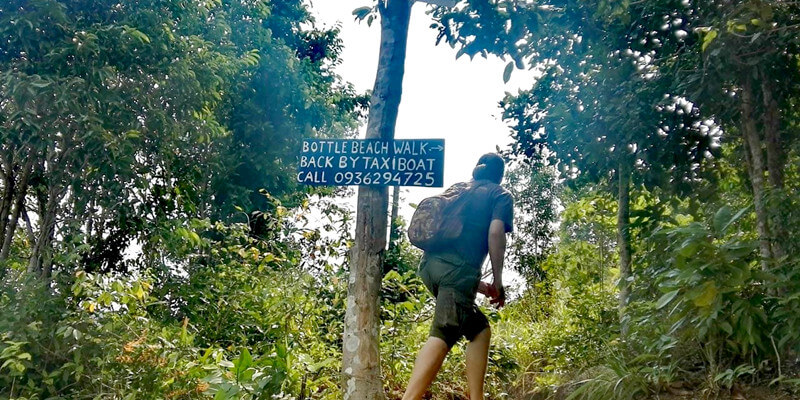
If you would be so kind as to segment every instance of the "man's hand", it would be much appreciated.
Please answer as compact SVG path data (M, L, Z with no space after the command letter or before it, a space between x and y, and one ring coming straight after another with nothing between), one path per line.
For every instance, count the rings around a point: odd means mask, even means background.
M492 266L493 284L491 285L497 295L489 302L495 305L498 309L505 305L505 293L502 284L502 277L503 261L506 245L506 234L505 225L503 221L499 219L495 219L491 221L488 238L489 252L490 259Z
M490 284L486 282L481 281L479 284L478 288L478 292L488 297L493 299L497 297L499 294L493 284Z
M493 283L491 284L481 281L478 287L478 292L490 298L490 304L495 305L498 309L504 306L505 302L505 295L504 288Z
M490 300L490 304L493 304L498 309L502 308L505 304L506 296L503 285L496 282L490 286L492 291L497 296L492 296L492 300Z

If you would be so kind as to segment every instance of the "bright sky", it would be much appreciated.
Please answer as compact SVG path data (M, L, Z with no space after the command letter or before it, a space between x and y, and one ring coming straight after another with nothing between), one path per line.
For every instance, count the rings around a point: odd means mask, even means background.
M400 139L421 138L444 138L446 147L444 178L445 188L457 182L470 180L473 167L480 155L495 150L496 146L506 148L511 141L508 128L500 121L501 111L497 105L506 91L515 92L520 87L530 87L530 72L514 70L510 82L504 85L502 75L506 62L495 57L485 59L478 57L471 61L467 55L455 60L456 51L445 44L435 47L436 31L430 28L432 20L425 12L430 6L418 2L413 6L410 27L402 98L395 136ZM331 27L341 23L341 36L344 46L343 61L336 71L346 80L353 83L358 91L372 90L377 68L381 24L376 20L371 27L354 21L353 10L363 6L371 6L374 0L311 0L312 10L320 27ZM401 214L409 221L413 210L407 205L441 192L442 188L408 188L403 188Z

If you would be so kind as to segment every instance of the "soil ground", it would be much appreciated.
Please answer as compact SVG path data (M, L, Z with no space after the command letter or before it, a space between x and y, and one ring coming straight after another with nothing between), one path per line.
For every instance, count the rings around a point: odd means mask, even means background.
M706 399L727 400L796 400L800 399L800 395L794 395L778 390L767 388L760 388L745 388L732 392L719 394L716 396L704 397L703 393L693 393L682 395L669 394L667 393L653 397L654 400L702 400Z

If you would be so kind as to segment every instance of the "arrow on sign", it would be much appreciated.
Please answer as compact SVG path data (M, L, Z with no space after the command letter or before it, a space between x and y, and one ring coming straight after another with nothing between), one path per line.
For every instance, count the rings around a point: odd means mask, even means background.
M431 150L436 150L440 151L444 150L444 147L440 145L441 146L432 147Z
M450 8L454 7L457 4L458 0L416 0L416 1L434 5Z

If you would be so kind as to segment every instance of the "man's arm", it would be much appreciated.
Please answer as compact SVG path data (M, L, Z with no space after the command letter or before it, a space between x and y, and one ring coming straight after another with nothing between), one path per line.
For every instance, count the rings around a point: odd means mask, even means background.
M505 299L505 293L502 284L502 272L504 260L504 256L506 247L506 231L504 222L498 218L491 221L488 235L489 255L492 266L493 276L493 285L498 294L498 307L503 307Z

